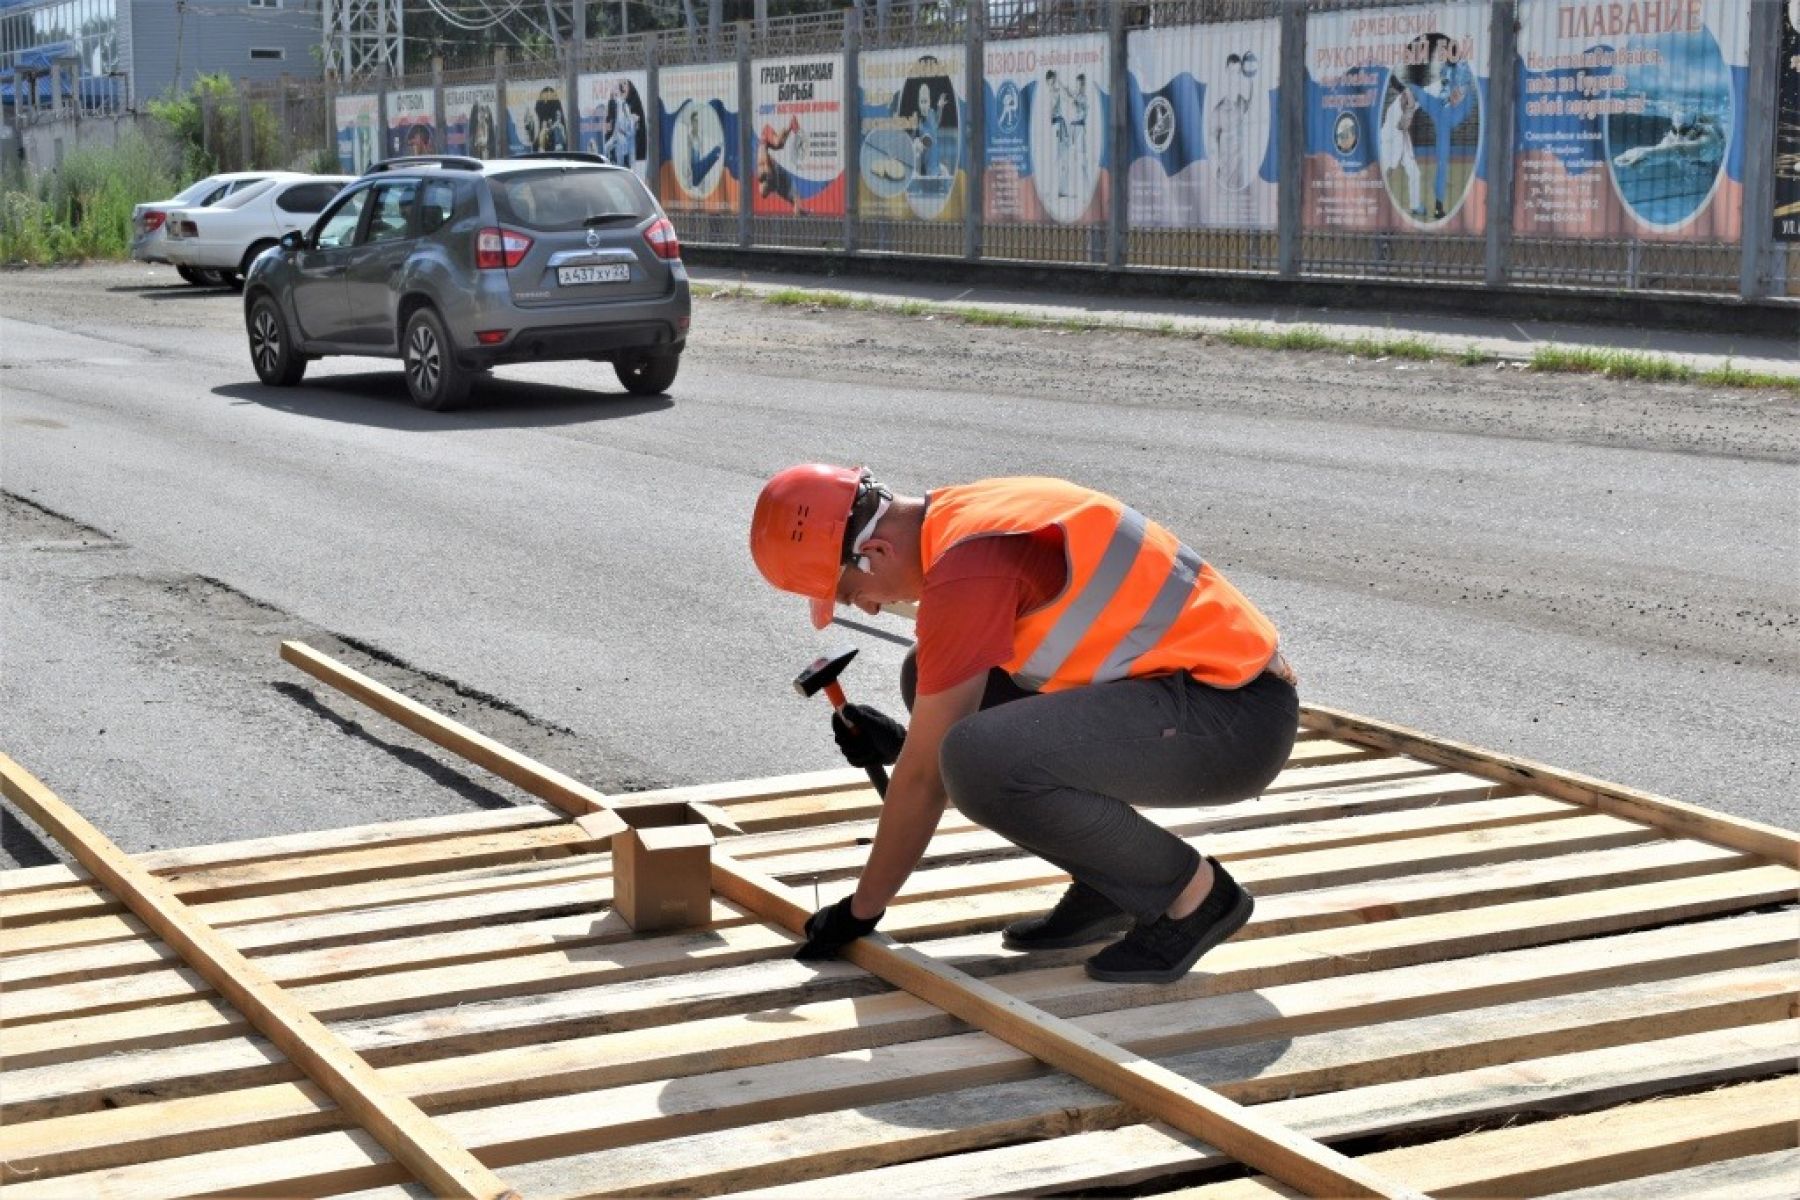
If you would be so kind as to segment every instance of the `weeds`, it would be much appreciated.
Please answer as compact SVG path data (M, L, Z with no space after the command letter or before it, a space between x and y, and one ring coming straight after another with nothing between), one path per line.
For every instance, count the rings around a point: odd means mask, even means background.
M140 136L128 136L112 147L76 150L65 157L59 170L41 177L32 191L8 190L0 196L0 261L42 265L53 262L126 256L131 241L131 212L137 203L170 195L177 187L169 154Z

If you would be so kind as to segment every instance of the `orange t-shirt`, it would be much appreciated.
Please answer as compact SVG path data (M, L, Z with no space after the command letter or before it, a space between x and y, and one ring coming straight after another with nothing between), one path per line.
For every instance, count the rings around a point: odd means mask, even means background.
M1035 532L975 538L949 549L926 574L917 617L917 691L921 696L940 692L1012 659L1015 627L1020 617L1053 601L1067 583L1067 565L1062 530L1053 526Z

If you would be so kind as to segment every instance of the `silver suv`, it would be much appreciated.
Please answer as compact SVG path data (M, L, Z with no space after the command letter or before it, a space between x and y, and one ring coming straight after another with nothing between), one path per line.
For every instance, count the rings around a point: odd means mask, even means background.
M492 161L446 156L392 159L377 164L338 196L307 233L292 232L254 262L245 280L245 310L251 360L262 382L283 387L299 383L310 360L329 354L400 357L413 401L425 409L446 410L464 399L476 374L503 363L560 360L608 361L627 390L643 396L665 392L676 376L690 321L690 288L675 229L637 176L594 154L532 154Z

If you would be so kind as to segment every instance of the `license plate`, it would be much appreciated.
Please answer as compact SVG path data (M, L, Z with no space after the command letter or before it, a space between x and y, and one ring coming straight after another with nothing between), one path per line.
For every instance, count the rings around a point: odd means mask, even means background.
M560 267L557 271L558 284L562 286L629 281L632 272L628 263L585 266Z

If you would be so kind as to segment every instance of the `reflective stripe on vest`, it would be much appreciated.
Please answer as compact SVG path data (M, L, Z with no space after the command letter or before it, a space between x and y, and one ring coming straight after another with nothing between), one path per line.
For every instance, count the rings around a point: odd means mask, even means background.
M1041 689L1061 668L1086 634L1092 623L1113 599L1132 568L1142 547L1147 525L1145 518L1134 510L1126 508L1097 568L1082 591L1062 614L1050 632L1015 674L1015 678L1026 688Z

